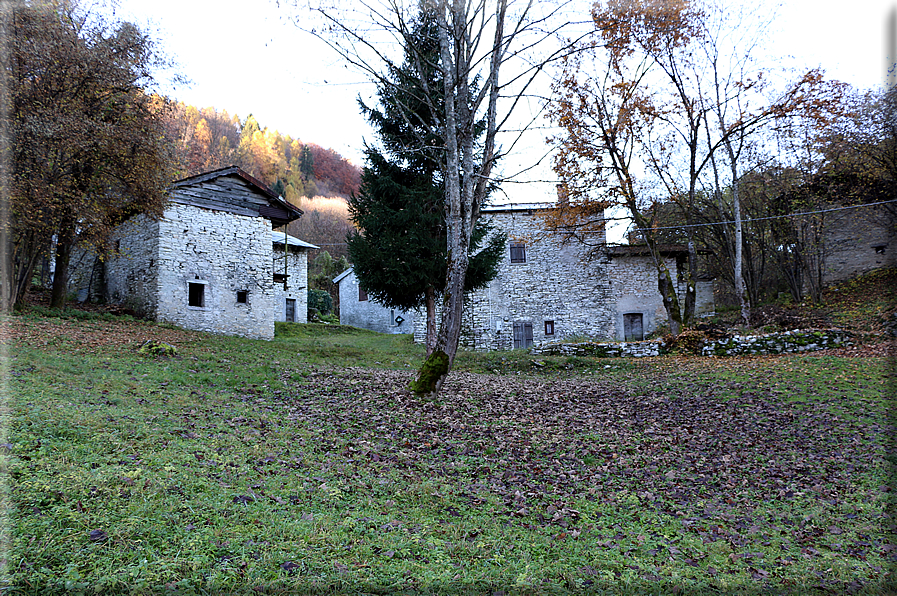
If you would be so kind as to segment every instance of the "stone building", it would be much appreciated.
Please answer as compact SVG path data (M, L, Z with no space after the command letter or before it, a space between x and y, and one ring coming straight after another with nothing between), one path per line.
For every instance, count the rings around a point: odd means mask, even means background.
M546 233L537 211L546 207L540 204L512 204L484 209L483 216L489 218L496 229L508 233L508 247L497 276L486 288L470 293L463 315L462 346L478 350L522 348L578 336L602 339L640 340L665 323L667 318L657 286L657 275L652 258L643 247L605 247L605 237L592 238L593 251L577 240ZM698 298L696 314L710 314L714 308L711 281L700 281L697 288ZM685 265L686 251L680 247L670 246L661 251L671 272L681 271ZM414 327L415 341L425 341L425 317L417 316Z
M274 321L290 319L305 322L306 303L307 250L313 246L287 236L287 251L283 249L284 234L272 231L300 217L303 212L276 195L265 185L237 167L227 167L174 182L169 192L169 203L159 221L140 214L124 222L113 233L109 252L104 259L89 251L80 255L70 280L70 288L82 299L101 297L109 302L121 303L150 318L191 329L262 339L274 338Z
M825 214L823 222L825 231L819 252L823 256L822 271L822 286L826 286L852 279L867 272L880 268L897 266L897 219L893 205L860 205L853 208L843 209Z
M308 273L308 258L309 250L320 248L280 231L272 231L273 261L275 287L282 288L281 299L282 309L277 312L276 320L288 322L307 322L308 289L307 285Z
M351 267L332 280L338 285L340 305L340 324L363 328L383 333L398 334L413 333L416 319L425 316L413 311L405 311L387 308L370 299L364 291L359 287L357 278Z

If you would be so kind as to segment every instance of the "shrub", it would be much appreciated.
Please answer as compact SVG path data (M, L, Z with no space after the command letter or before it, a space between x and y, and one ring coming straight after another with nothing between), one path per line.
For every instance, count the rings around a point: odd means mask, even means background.
M333 304L332 296L326 291L322 290L308 289L308 306L309 310L314 309L318 311L323 315L329 314L332 310Z
M173 345L156 340L146 340L138 349L138 353L147 356L152 356L173 357L177 355L178 351Z

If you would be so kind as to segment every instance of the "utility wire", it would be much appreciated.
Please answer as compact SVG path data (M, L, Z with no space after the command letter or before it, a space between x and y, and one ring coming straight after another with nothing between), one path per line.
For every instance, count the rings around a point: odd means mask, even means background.
M746 222L761 221L819 214L858 208L874 206L893 203L897 203L897 198L890 200L849 206L806 212L802 212L789 214L756 218L742 219L742 223ZM736 220L727 220L729 221L710 222L694 224L685 224L677 226L661 226L649 228L632 228L637 231L658 230L677 229L734 224Z

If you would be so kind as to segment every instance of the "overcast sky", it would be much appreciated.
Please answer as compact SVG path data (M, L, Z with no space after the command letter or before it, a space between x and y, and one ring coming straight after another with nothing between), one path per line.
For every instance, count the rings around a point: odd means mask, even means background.
M283 20L286 9L277 7L273 0L256 0L252 2L222 2L218 0L121 0L115 16L147 26L192 82L191 87L163 87L163 93L199 107L213 106L244 118L252 112L262 126L268 126L299 139L332 148L360 165L363 138L373 138L357 109L357 95L369 96L373 88L358 75L351 72L323 43ZM769 35L769 51L782 56L792 55L793 66L824 66L829 76L866 89L884 82L887 14L897 6L896 0L794 0L783 5Z

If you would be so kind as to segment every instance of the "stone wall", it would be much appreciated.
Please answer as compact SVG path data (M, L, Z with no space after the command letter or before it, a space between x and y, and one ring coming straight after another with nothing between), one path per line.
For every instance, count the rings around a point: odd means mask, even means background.
M624 339L624 315L639 313L643 318L643 338L667 322L667 316L657 284L657 270L650 256L633 256L629 255L613 257L610 262L609 272L616 309L615 316L615 332L612 337L619 339ZM675 279L677 270L675 258L668 258L664 261Z
M105 263L103 275L105 279L105 300L109 302L121 303L142 316L155 317L159 295L159 222L142 215L138 215L128 220L116 228L110 239L110 244L114 251Z
M701 347L701 355L706 356L772 355L777 354L816 351L852 345L853 341L850 333L842 330L831 329L829 330L797 330L759 335L738 336L707 342ZM615 357L643 357L658 356L667 353L662 339L637 342L600 342L564 343L550 344L533 350L535 354L574 356L583 356L604 358Z
M282 298L273 281L273 265L270 220L260 217L253 217L171 203L159 224L158 268L159 272L159 299L156 311L156 319L191 329L262 339L273 339L275 314L281 310ZM201 299L201 305L190 306L191 291L195 291Z
M706 356L728 356L758 354L774 354L813 351L852 345L852 337L850 333L832 328L831 330L794 330L785 332L751 336L735 336L706 343L702 349L702 354Z
M657 356L662 353L663 341L658 339L636 342L589 342L562 344L550 344L534 350L534 353L549 355L583 356L603 358L616 357L646 357Z
M532 209L495 209L483 215L497 229L508 233L509 245L496 277L486 288L471 293L465 305L461 344L465 347L478 350L513 349L514 323L531 325L534 346L573 335L615 337L615 309L608 272L609 260L603 256L590 261L582 244L574 241L566 243L556 236L549 236L544 232L541 220ZM510 257L510 243L524 244L525 262L512 264ZM425 337L425 321L421 320L415 325L415 341L423 342ZM546 322L551 322L550 328L546 330Z
M350 272L339 280L338 286L340 305L340 324L376 331L382 333L398 334L413 333L416 321L423 319L425 326L425 316L413 311L404 311L387 308L370 299L359 301L359 293L358 280L354 273ZM396 324L395 320L399 315L403 320L402 324Z
M878 268L897 266L897 226L892 209L886 205L870 207L861 207L824 214L826 227L824 253L823 282L826 286L851 279Z
M630 255L608 256L607 251L599 250L591 254L581 242L546 233L536 209L496 208L483 212L495 228L508 234L509 245L496 277L487 288L470 293L464 308L461 346L478 350L501 350L514 348L514 323L531 325L533 344L537 346L574 336L613 339L624 339L624 315L641 315L643 338L668 321L657 286L657 271L650 256ZM698 314L713 312L712 283L698 283ZM525 262L511 263L511 244L520 244L524 246ZM415 342L423 342L425 337L424 321L419 320L414 329ZM672 274L677 275L675 257L665 260ZM603 235L592 239L593 245L603 243Z
M304 248L291 246L286 258L286 265L283 249L283 244L274 245L273 252L273 271L277 273L284 273L285 267L288 276L287 290L283 289L283 283L275 283L274 285L279 297L279 305L275 312L275 321L286 321L287 299L295 300L295 322L304 323L308 321L307 315L308 295L308 251Z

